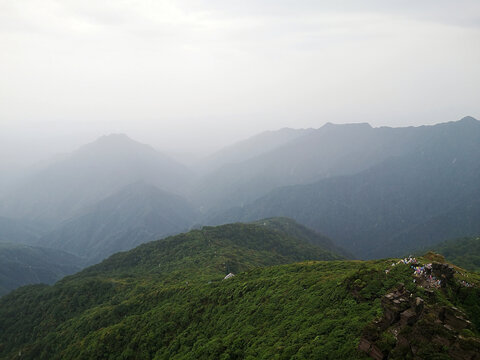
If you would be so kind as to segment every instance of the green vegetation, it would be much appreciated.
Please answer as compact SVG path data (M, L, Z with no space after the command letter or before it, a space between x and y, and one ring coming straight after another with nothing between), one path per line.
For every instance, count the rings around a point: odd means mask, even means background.
M333 243L333 241L327 237L312 230L298 223L292 219L284 217L275 217L256 221L255 220L254 224L265 226L271 229L276 230L294 237L300 239L304 240L311 244L319 246L334 253L339 254L347 258L353 259L354 256L342 248Z
M256 267L284 264L305 260L337 260L343 257L282 232L258 225L237 223L213 227L205 227L157 241L144 244L131 251L118 253L101 263L87 269L75 276L79 277L99 275L107 275L117 277L123 277L143 275L155 276L169 283L181 280L220 280L227 274L231 272L236 273Z
M480 272L480 237L467 237L463 238L449 240L435 246L432 248L437 252L445 256L448 261L453 263L468 270Z
M76 281L66 281L52 288L31 287L22 289L2 302L1 318L8 320L3 322L1 338L7 355L12 350L22 349L23 358L57 358L105 358L118 359L131 357L168 359L175 358L260 358L305 359L326 356L331 359L360 357L356 348L362 328L380 312L378 295L408 275L399 268L395 276L386 278L380 269L385 263L368 263L369 271L361 262L330 262L314 262L255 269L224 281L211 283L166 285L147 278L138 278L134 280L95 279ZM365 301L357 303L349 288L358 280L370 284L362 291ZM27 339L38 338L32 345Z
M346 261L321 248L268 227L254 224L230 224L217 227L209 227L142 245L131 251L114 255L100 264L68 277L53 286L30 286L21 288L0 299L0 358L21 359L200 359L309 359L314 358L351 359L366 358L357 349L359 339L366 324L381 315L380 298L400 281L412 292L420 291L411 280L411 268L407 265L394 266L387 275L385 269L390 268L391 260L363 261ZM472 299L474 288L465 288L464 300L447 294L442 301L456 300L455 304L460 307ZM228 271L237 274L233 278L222 280ZM471 308L464 307L470 315L476 305L475 299ZM312 261L327 258L334 261ZM471 281L480 280L472 274Z

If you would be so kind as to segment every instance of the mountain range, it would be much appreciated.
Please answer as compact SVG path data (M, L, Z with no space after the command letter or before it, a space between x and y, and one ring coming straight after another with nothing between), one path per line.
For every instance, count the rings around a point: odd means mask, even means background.
M433 136L438 131L435 126L396 128L383 127L373 128L366 123L338 125L327 123L321 128L309 131L304 134L274 148L267 147L264 152L255 157L230 163L207 175L196 185L194 198L206 208L221 209L229 208L235 205L245 205L281 186L312 183L322 179L344 175L351 175L362 171L393 157L409 153Z
M176 193L184 191L189 181L190 172L187 168L149 146L134 141L121 133L102 137L91 143L84 146L62 159L36 172L25 179L3 199L0 205L0 214L10 218L23 218L44 222L50 225L55 225L81 212L83 208L94 204L119 190L123 187L138 181L145 181L153 184L163 190Z
M230 164L237 164L252 159L276 149L297 139L315 131L314 129L298 129L284 128L276 131L266 131L259 134L233 144L222 149L200 160L198 166L200 174L207 174Z
M372 128L369 124L326 125L318 129L287 129L264 133L217 152L190 169L150 147L122 135L105 136L29 174L0 200L0 240L7 242L0 245L0 359L81 359L114 358L162 359L325 358L340 359L387 358L475 358L480 351L480 278L478 274L478 236L480 232L480 122L468 117L459 121L429 126L402 128Z
M17 243L32 244L36 242L46 230L45 226L41 223L40 223L26 219L15 219L4 217L0 217L0 241L7 241L13 243Z
M321 232L333 239L356 256L369 258L396 255L449 238L480 233L479 191L480 177L480 122L471 118L466 118L460 121L420 129L420 133L428 133L417 146L410 146L409 151L402 155L391 156L377 164L355 174L327 178L310 184L282 187L247 205L220 212L205 222L214 224L235 221L249 221L259 218L274 216L286 216Z
M52 284L67 275L72 274L80 270L84 265L80 259L70 254L57 250L32 246L0 242L0 296L4 295L10 291L21 286L38 283Z
M136 182L123 188L97 203L86 208L79 214L64 222L52 231L42 236L37 243L42 246L64 250L83 258L89 263L95 263L116 252L128 250L142 243L162 238L166 236L188 230L197 217L195 210L184 198L167 192L144 182Z
M469 116L459 121L428 126L399 128L374 128L367 124L325 125L318 129L285 129L263 133L223 149L200 162L194 169L190 169L149 146L137 142L124 135L104 136L30 174L16 185L16 189L0 200L0 237L3 241L60 249L81 257L86 264L95 263L116 252L128 250L141 243L207 225L215 225L234 222L253 222L259 219L283 216L291 218L332 240L333 246L352 257L373 258L402 255L447 239L480 234L480 212L480 122Z

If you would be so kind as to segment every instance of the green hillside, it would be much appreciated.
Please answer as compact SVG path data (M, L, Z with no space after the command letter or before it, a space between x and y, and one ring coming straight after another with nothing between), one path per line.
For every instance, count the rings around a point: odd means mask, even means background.
M91 267L76 275L80 277L99 274L120 277L140 274L145 275L156 276L167 281L210 279L220 279L230 272L236 273L256 267L283 264L306 260L338 260L344 257L283 232L256 224L247 224L237 223L213 227L207 227L142 245L131 251L118 253L99 264Z
M382 314L381 297L400 282L404 282L409 292L448 306L454 305L465 310L473 324L468 331L467 345L475 348L480 328L480 307L474 299L480 295L478 287L479 277L473 273L469 278L474 287L462 287L452 284L448 291L435 290L429 295L413 283L410 265L391 266L392 260L363 261L304 261L335 258L330 252L265 226L253 224L231 224L217 227L209 227L142 245L128 252L116 254L100 264L64 279L53 286L31 286L22 288L0 299L0 358L15 359L254 359L309 359L313 358L350 359L367 358L357 347L367 325ZM425 355L447 352L444 348L423 349ZM235 272L235 277L222 280L227 272ZM380 344L386 351L393 346Z
M318 233L311 229L298 223L292 219L284 217L274 217L272 218L264 219L253 222L253 223L273 229L305 241L311 244L319 246L334 253L339 254L347 258L353 259L354 256L341 247L336 245L330 238Z
M443 255L449 261L468 270L480 272L480 237L465 237L467 238L454 239L446 241L433 247L434 251Z

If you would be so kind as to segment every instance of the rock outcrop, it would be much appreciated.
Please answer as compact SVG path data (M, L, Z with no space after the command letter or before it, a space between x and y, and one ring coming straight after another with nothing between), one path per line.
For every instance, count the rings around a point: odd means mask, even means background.
M473 334L472 324L461 310L451 306L437 304L431 291L427 291L425 299L417 296L405 289L404 284L400 284L382 298L383 317L366 326L359 344L359 350L367 354L375 360L412 358L417 359L425 359L434 358L442 355L455 359L480 360L480 342L478 337L464 335ZM433 272L448 284L453 278L453 269L447 266L432 266Z

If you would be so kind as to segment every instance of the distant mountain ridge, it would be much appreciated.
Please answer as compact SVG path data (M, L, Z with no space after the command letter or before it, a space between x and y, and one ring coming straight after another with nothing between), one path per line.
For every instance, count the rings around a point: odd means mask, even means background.
M78 213L83 207L91 205L127 185L137 181L147 181L162 189L173 192L179 192L184 191L189 180L190 172L187 168L155 150L151 147L134 141L121 133L102 137L93 142L82 147L62 160L53 164L31 176L0 203L0 214L14 218L25 218L53 223L58 223Z
M125 187L110 196L87 208L80 214L70 219L51 232L45 235L37 243L41 245L67 251L83 258L89 263L95 263L118 251L129 250L142 243L158 239L187 230L195 221L197 216L196 212L188 202L180 196L165 192L150 184L143 182L136 182Z
M464 221L474 224L480 223L480 215L473 204L478 201L478 184L480 184L480 122L469 117L460 121L433 126L428 129L429 133L418 146L411 148L407 154L391 157L368 169L350 176L332 177L309 185L298 185L281 188L246 206L234 208L215 215L207 221L213 224L235 221L247 221L272 216L286 216L319 231L332 238L355 255L363 257L374 257L392 255L392 251L399 252L401 248L395 240L396 236L460 206L473 202L468 213L469 219L463 219L451 225L451 231L459 237ZM411 244L417 247L422 246L422 239L416 236ZM474 231L477 226L473 225L465 231ZM446 239L441 236L436 239L437 242Z
M83 264L80 259L70 254L57 250L24 245L0 242L0 296L4 295L10 291L21 286L40 283L52 284L65 276L76 272L80 270Z
M200 167L202 173L208 173L229 164L239 163L268 152L304 135L311 133L315 129L299 129L284 128L274 131L266 131L254 136L226 147L210 155L202 161Z
M443 212L436 216L434 216L426 221L404 231L398 234L381 246L382 250L387 254L399 254L402 252L407 253L418 249L418 244L422 244L422 247L427 248L428 246L436 248L439 240L445 240L468 236L474 236L480 233L480 194L474 193L460 200L455 202L452 207L448 207L447 211Z
M263 133L220 151L208 161L218 162L213 171L199 181L193 172L148 146L134 141L121 134L104 136L55 162L19 184L16 191L0 201L0 214L7 216L0 219L0 237L7 241L50 246L72 252L93 263L117 251L127 250L141 243L181 232L205 224L218 224L283 216L290 217L331 239L352 257L393 256L449 238L477 234L480 222L480 195L478 191L480 168L479 122L470 116L459 121L427 126L400 128L373 128L367 123L336 125L328 123L319 129L292 130L288 129Z
M40 237L43 234L47 231L43 225L33 221L13 219L0 216L0 241L15 243L34 244Z
M202 179L196 187L192 198L204 207L213 210L222 210L236 205L243 206L265 195L270 191L283 186L313 183L322 179L344 175L352 175L378 164L391 157L404 155L419 146L436 132L435 126L395 128L384 127L374 128L366 123L358 123L337 125L328 123L321 128L309 131L303 135L259 155L241 162L228 164L214 171Z

